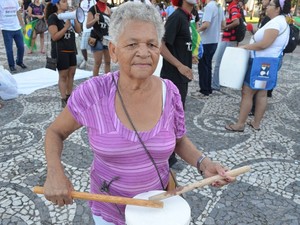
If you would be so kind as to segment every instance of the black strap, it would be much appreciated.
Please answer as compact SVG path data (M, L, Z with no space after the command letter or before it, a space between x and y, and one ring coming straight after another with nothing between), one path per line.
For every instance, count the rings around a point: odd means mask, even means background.
M154 160L149 151L142 140L133 123L126 108L120 92L118 88L118 86L116 82L113 73L112 75L113 81L116 87L117 93L122 105L122 107L134 131L147 154L150 159L156 170L161 183L162 189L165 189L164 185L156 164Z

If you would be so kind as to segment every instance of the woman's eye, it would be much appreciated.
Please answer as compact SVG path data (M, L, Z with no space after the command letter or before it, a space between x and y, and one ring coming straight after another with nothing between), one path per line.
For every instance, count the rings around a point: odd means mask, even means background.
M154 49L158 48L156 44L150 43L148 45L149 48Z
M136 43L132 43L127 46L129 47L136 47L138 45Z

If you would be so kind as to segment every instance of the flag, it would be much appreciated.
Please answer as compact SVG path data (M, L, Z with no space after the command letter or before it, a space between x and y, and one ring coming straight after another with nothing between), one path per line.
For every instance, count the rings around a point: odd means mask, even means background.
M24 42L28 48L31 48L31 44L33 32L36 24L38 20L34 20L36 21L33 21L25 25L25 27L23 29L23 36ZM34 44L33 50L36 50L36 44Z
M203 53L203 47L201 43L201 39L200 35L197 30L196 28L196 24L194 20L191 20L190 25L191 29L192 43L192 55L194 56L198 56L196 57L201 58Z

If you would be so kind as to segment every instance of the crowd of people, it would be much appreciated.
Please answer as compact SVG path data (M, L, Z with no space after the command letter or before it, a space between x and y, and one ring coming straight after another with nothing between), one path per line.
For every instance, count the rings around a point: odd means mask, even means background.
M15 72L15 64L26 70L23 62L24 50L23 35L21 29L24 24L36 19L45 19L51 39L51 57L57 59L58 85L63 110L47 130L45 140L45 151L47 163L47 177L44 185L46 198L54 204L61 206L72 203L71 192L74 188L71 181L65 173L61 158L64 140L81 127L86 127L94 157L91 167L91 192L128 197L133 197L137 194L151 190L166 189L169 180L170 168L176 161L175 154L197 169L205 178L219 174L223 178L211 184L217 188L235 181L234 177L228 177L224 166L211 160L195 147L186 134L184 111L189 82L193 79L192 63L197 64L198 68L200 89L195 96L206 99L214 91L220 91L219 76L219 69L222 57L227 47L238 47L251 51L251 55L241 94L240 114L237 123L226 125L225 129L231 132L243 132L255 95L255 118L247 124L258 132L267 104L267 89L255 90L249 83L254 53L259 56L282 57L282 50L288 43L289 31L285 16L291 10L291 0L272 0L265 5L269 21L265 22L261 21L258 31L250 30L254 34L249 44L238 45L235 29L239 24L242 12L238 6L239 0L226 0L227 6L225 11L215 0L205 0L203 11L195 9L198 0L172 0L171 8L161 5L157 8L149 1L128 1L112 11L105 0L83 0L80 4L84 11L86 19L82 25L76 18L64 20L59 19L60 15L69 11L68 0L49 0L45 6L38 0L26 5L26 12L22 17L17 0L0 0L0 22L10 71ZM125 207L121 205L91 201L90 206L96 224L125 224L124 212ZM88 51L92 52L94 58L93 77L81 84L73 91L73 83L77 65L75 33L82 34L80 49L84 58L79 67L84 68L88 60ZM201 37L204 51L201 58L192 54L193 41L190 30L190 19L195 20ZM163 61L160 77L153 76L161 54ZM44 34L40 34L40 52L44 53ZM118 64L119 70L111 73L111 62ZM32 45L28 53L32 53L37 34L33 32ZM17 61L13 55L13 39L17 46ZM105 75L99 77L99 71L103 62ZM216 53L215 71L212 71L212 59ZM102 188L105 183L110 187Z

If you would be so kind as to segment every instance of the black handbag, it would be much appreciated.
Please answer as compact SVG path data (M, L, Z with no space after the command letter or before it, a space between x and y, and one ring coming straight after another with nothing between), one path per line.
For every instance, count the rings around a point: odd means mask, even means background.
M57 65L57 59L55 58L53 58L46 56L46 64L45 68L50 69L56 71Z
M50 40L49 36L51 35L49 33L48 35L46 47L46 64L45 68L50 69L56 71L57 67L57 58L53 58L48 56L48 47ZM56 49L56 53L57 51L57 43L55 43Z

